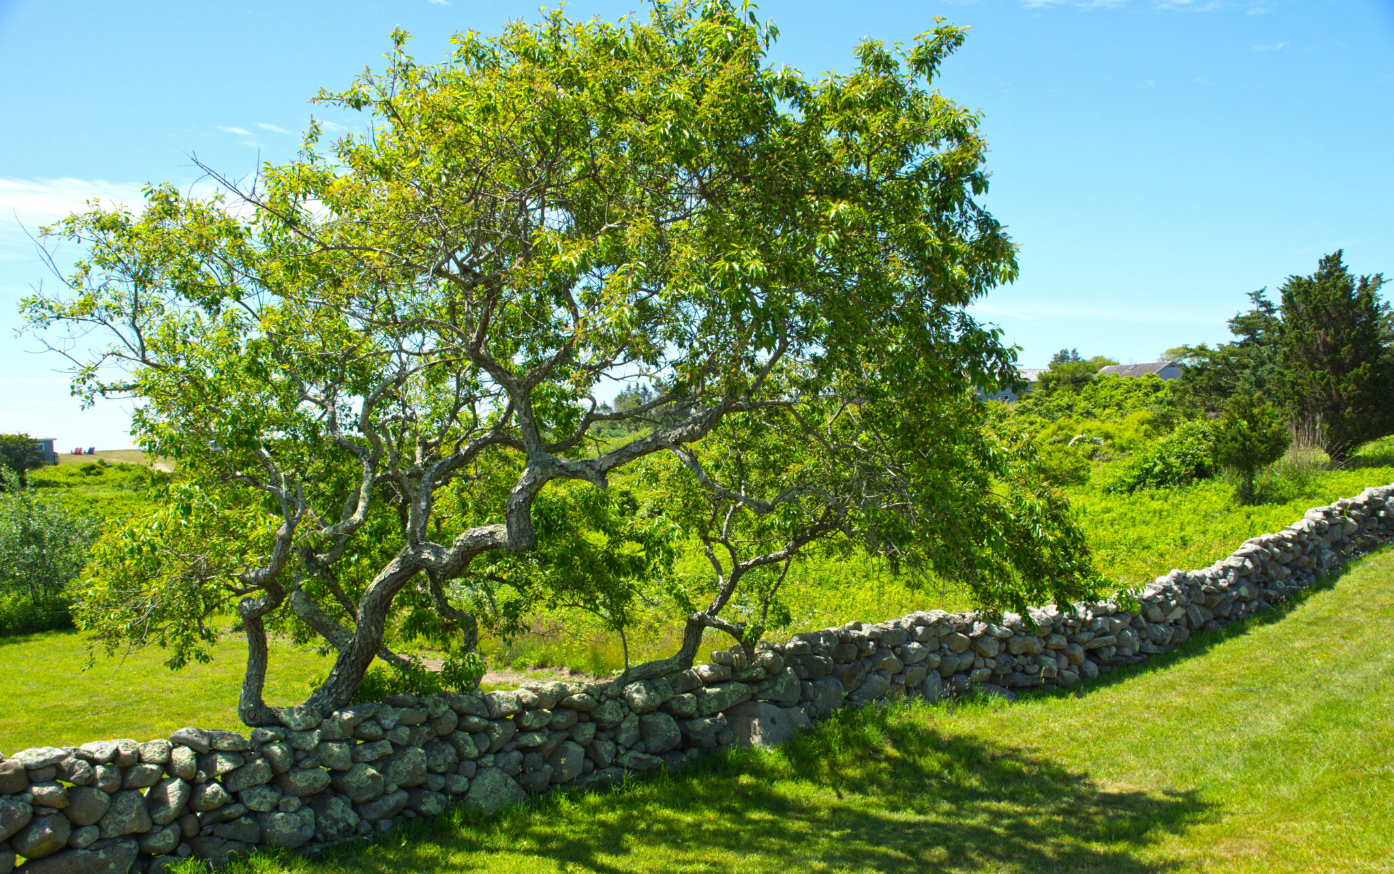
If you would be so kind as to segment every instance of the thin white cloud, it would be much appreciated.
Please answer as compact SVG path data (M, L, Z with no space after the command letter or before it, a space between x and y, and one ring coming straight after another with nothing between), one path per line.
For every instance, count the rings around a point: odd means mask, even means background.
M1194 83L1198 85L1205 86L1212 84L1209 80L1201 77L1197 77L1193 79Z
M222 132L235 135L246 136L252 136L251 132L241 127L227 126L223 126L216 126L216 129Z
M273 124L263 123L256 123L257 127L269 132L279 134L288 134L289 131Z
M1268 10L1261 6L1255 6L1250 8L1246 12L1247 15L1259 15L1266 14Z
M435 5L449 6L451 4L446 0L427 0L428 3Z
M137 183L117 183L101 180L85 180L73 178L43 179L21 179L0 177L0 223L11 226L15 218L32 230L39 225L49 223L85 208L88 201L96 199L105 205L118 204L138 209L143 202L142 185Z
M1254 51L1261 52L1278 51L1289 45L1284 41L1280 41L1272 45L1256 45L1253 47Z

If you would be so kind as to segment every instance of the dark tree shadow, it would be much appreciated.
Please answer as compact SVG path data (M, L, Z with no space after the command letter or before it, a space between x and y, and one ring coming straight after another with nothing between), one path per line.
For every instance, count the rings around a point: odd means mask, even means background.
M431 823L419 823L377 845L341 849L325 862L334 870L368 871L491 870L491 854L502 847L537 858L539 869L608 872L644 870L636 851L672 862L660 870L714 872L805 871L932 872L936 871L1093 872L1160 874L1176 866L1142 861L1139 849L1212 815L1208 805L1191 793L1151 793L1100 786L1085 773L1004 746L942 735L931 726L925 708L847 711L771 753L734 752L709 756L682 772L639 781L613 791L540 800L513 810L492 823L456 810ZM790 785L811 787L806 797L790 791Z

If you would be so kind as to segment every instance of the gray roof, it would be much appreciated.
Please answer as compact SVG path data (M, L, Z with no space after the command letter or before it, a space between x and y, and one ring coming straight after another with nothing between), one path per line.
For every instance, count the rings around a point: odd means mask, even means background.
M1018 372L1023 379L1030 383L1035 383L1039 381L1041 374L1045 372L1048 368L1018 368Z
M1172 360L1159 362L1124 365L1111 365L1103 367L1097 375L1114 375L1130 377L1138 377L1148 374L1155 374L1175 364Z

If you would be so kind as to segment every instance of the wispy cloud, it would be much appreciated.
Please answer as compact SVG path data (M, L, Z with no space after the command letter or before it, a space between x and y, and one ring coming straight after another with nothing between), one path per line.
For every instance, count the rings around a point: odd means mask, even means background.
M220 125L215 128L222 132L235 135L246 136L252 136L251 132L241 127L227 126L222 126Z
M1023 5L1027 8L1044 8L1068 5L1081 8L1100 8L1105 9L1118 8L1126 5L1127 0L1023 0Z
M8 225L16 217L28 227L48 223L85 208L87 202L96 199L106 205L117 204L135 207L143 202L142 185L135 183L115 183L102 180L84 180L73 178L43 179L21 179L0 177L0 221Z
M1289 45L1284 41L1280 41L1272 45L1255 45L1253 48L1254 51L1261 52L1278 51Z
M427 0L428 3L435 5L449 6L451 4L446 0Z
M272 133L281 134L288 134L289 131L273 124L265 123L256 123L256 126L261 129Z
M1249 8L1246 12L1247 15L1259 15L1266 14L1268 10L1264 7L1260 6L1254 6Z
M1197 77L1193 79L1194 84L1203 86L1207 86L1211 84L1210 80L1201 77Z

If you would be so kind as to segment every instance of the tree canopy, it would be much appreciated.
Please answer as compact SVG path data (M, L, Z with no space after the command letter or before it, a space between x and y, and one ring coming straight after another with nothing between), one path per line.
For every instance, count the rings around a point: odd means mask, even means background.
M385 645L386 628L406 611L469 658L481 613L550 600L594 610L622 629L634 587L661 571L683 536L696 538L713 558L710 584L686 594L684 651L649 672L690 665L693 636L717 627L749 643L764 624L758 611L734 623L720 614L733 599L774 604L779 569L815 543L854 543L903 567L964 579L989 609L1076 600L1095 591L1087 550L1058 496L1033 480L1029 446L990 439L975 389L1014 382L1014 353L963 307L1017 273L1012 242L975 198L988 189L978 117L929 87L965 31L942 22L905 48L863 41L854 70L813 80L765 61L777 31L743 7L716 1L653 4L647 20L571 22L558 11L490 37L460 33L442 64L418 64L398 31L387 67L319 100L372 114L372 135L326 142L312 123L300 157L203 201L153 185L141 211L92 209L50 230L87 250L60 294L32 296L24 305L33 328L110 340L74 350L76 388L90 398L135 395L141 447L179 463L166 507L102 542L78 614L109 641L171 644L174 663L205 657L217 628L206 617L235 607L251 644L240 714L251 725L282 718L262 700L268 625L319 637L339 653L333 671L303 706L321 713L345 705L374 658L401 659ZM645 469L658 498L641 507L611 477ZM597 398L635 381L650 388L609 407Z

